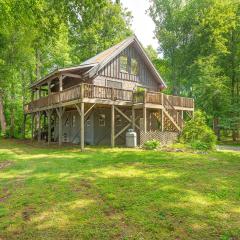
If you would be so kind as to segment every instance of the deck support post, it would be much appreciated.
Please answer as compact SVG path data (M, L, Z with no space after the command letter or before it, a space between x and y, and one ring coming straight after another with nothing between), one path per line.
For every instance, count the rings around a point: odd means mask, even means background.
M144 103L143 110L143 130L145 134L147 131L147 110L145 106L145 105Z
M161 130L163 133L164 129L164 111L162 108L161 113Z
M81 102L81 112L80 116L81 120L80 127L80 135L81 141L80 139L81 143L81 151L85 150L84 149L84 137L85 133L84 128L84 102Z
M81 102L79 107L78 103L77 105L76 103L75 105L80 116L80 141L81 151L84 151L84 149L85 143L84 145L85 139L84 141L85 131L84 127L85 125L85 117L84 102ZM81 86L83 86L82 84Z
M31 116L31 139L33 142L34 136L34 119L35 113L32 113Z
M135 130L135 110L133 105L132 110L132 128L134 132Z
M37 122L38 136L38 142L42 141L41 140L41 112L38 112L37 115Z
M111 147L114 147L115 145L115 107L113 104L111 107Z
M65 108L61 107L57 108L56 109L58 115L59 121L59 144L61 147L62 143L62 117L64 113Z
M52 110L47 110L47 114L48 126L48 144L50 144L51 140L51 120Z

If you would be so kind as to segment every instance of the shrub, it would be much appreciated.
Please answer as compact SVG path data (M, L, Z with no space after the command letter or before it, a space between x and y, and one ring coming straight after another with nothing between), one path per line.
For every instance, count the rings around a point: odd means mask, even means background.
M192 148L200 150L210 150L214 148L216 144L216 137L213 131L206 124L206 119L204 115L201 111L196 111L194 117L194 118L187 122L180 137L180 142L182 142L190 145Z
M153 150L157 149L160 145L160 142L156 140L150 140L144 143L144 148L148 150Z

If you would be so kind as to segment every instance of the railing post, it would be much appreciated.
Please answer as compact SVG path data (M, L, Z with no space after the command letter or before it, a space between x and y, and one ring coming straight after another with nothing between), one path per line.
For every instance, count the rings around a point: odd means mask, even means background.
M114 88L111 88L111 98L114 102Z
M84 96L84 84L83 82L80 86L80 99L83 100Z
M145 104L146 103L146 99L147 93L145 89L143 97L143 103Z

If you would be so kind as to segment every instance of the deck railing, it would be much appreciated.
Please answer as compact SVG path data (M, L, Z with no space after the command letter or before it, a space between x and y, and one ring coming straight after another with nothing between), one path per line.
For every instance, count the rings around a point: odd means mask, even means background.
M30 112L35 110L41 108L49 106L53 106L57 104L74 101L74 100L86 98L95 99L113 100L114 101L118 100L121 101L139 103L144 103L142 102L148 103L162 105L164 97L168 99L172 106L177 107L194 108L194 103L193 99L189 98L174 96L166 95L162 93L154 92L134 92L130 90L126 90L101 86L94 85L92 84L88 84L84 83L84 84L77 85L70 88L66 89L61 92L53 93L48 96L35 100L31 102L25 106L25 112Z

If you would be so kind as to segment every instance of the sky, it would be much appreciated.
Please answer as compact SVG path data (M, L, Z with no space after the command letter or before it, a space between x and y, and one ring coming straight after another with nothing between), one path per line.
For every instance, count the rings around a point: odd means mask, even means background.
M121 0L122 5L132 12L133 18L132 25L132 29L135 33L138 38L144 46L145 47L148 45L152 45L156 50L158 47L158 43L156 39L154 39L154 31L155 27L154 23L148 14L146 14L146 10L148 9L150 4L148 0Z

